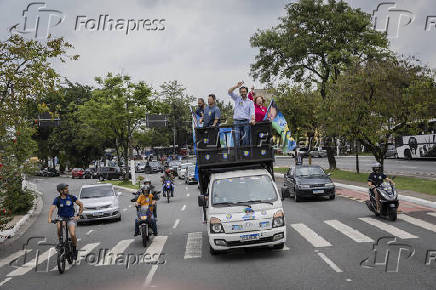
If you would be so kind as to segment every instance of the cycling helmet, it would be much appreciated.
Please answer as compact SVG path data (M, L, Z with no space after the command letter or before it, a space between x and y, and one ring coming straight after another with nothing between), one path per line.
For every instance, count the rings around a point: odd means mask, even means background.
M57 191L59 192L67 187L68 187L68 185L64 183L61 183L57 185Z
M375 162L377 163L374 163L371 167L374 172L375 172L381 169L381 164L379 162Z

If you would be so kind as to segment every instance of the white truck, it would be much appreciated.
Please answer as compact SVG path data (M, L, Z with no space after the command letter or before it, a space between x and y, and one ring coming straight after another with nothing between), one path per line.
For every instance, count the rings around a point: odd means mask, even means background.
M199 171L199 184L200 194L198 198L198 205L203 208L207 229L209 248L212 255L235 248L269 246L276 249L282 249L286 241L285 215L278 189L274 181L273 168L274 155L272 146L270 145L271 127L269 122L258 125L252 126L252 145L241 148L236 148L225 146L225 149L206 146L197 143L197 159ZM219 134L214 133L207 129L196 129L196 134L202 140L218 138ZM220 144L215 141L211 144Z

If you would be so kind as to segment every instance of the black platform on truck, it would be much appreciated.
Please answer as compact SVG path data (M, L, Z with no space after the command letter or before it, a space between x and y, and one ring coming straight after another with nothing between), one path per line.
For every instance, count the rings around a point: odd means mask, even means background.
M264 168L268 170L274 179L273 167L274 157L274 151L271 143L272 139L272 127L270 121L264 121L251 126L251 145L234 147L235 133L236 125L230 126L224 126L217 128L195 128L196 140L196 153L198 168L199 187L202 194L206 194L209 178L211 173L232 171L235 170Z

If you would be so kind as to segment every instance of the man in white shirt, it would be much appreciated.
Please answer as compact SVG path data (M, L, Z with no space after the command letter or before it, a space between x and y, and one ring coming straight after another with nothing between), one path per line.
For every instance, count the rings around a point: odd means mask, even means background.
M235 105L233 118L235 127L235 146L239 146L240 139L242 139L242 145L250 145L250 125L255 125L255 109L253 101L247 98L248 91L248 87L243 87L243 82L240 81L233 87L228 90L229 96L235 101ZM234 93L235 88L239 88L240 95Z

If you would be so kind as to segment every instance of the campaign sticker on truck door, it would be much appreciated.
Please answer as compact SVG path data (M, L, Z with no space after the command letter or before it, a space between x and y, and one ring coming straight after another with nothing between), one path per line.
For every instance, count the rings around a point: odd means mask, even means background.
M229 212L227 215L226 213L226 218L229 219L233 218L232 217L232 216Z

